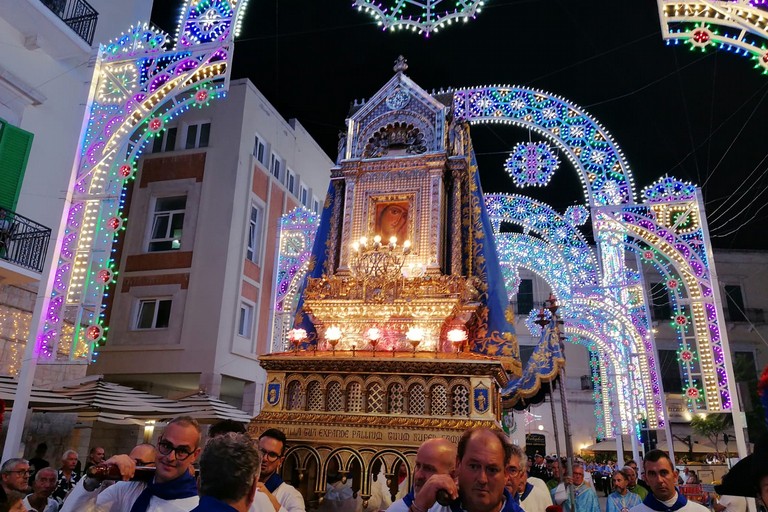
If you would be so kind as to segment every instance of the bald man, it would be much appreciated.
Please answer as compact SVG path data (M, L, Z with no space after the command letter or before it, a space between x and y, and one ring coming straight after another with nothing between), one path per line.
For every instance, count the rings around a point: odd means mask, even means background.
M436 494L439 489L452 486L455 490L452 498L457 497L457 490L454 481L457 450L455 445L446 439L442 438L434 438L426 441L419 447L414 468L414 481L413 490L404 497L396 501L388 508L386 512L407 512L417 494L425 502L432 504L436 501Z

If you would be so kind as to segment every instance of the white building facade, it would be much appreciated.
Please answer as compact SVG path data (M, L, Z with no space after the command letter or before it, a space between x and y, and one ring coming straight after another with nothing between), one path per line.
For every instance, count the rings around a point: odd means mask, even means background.
M108 311L109 338L87 373L105 375L108 380L122 382L163 396L180 397L202 389L252 413L258 412L265 376L257 357L268 352L272 321L280 216L302 205L319 213L329 182L332 162L297 120L285 121L248 79L232 81L227 97L205 109L188 111L175 120L142 158L136 179L129 190L127 204L128 226L119 250L120 274Z

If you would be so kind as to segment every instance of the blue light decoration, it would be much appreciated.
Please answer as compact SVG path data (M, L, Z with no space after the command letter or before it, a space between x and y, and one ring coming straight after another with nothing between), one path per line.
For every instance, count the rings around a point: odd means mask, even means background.
M294 315L297 311L299 299L299 293L309 268L310 259L319 221L320 216L300 206L280 217L278 261L277 266L277 283L274 306L275 313L272 334L272 350L276 352L282 352L291 347L284 346L288 331L293 328Z
M573 226L583 226L587 221L590 215L589 211L585 206L581 205L572 205L567 208L564 215L564 219Z
M228 87L232 40L232 25L243 2L236 0L187 0L184 4L179 26L180 39L175 48L168 48L169 36L145 23L133 26L119 37L99 48L95 63L93 83L85 110L85 117L72 177L72 187L65 198L65 225L56 242L51 273L47 278L43 313L36 327L36 355L42 360L92 361L107 338L108 326L104 325L105 298L117 275L113 244L125 229L125 186L134 179L138 159L149 140L162 134L171 120L192 106L204 107L212 99L224 97Z
M498 86L476 87L454 91L454 118L474 124L507 124L530 130L556 145L579 173L587 201L590 206L616 205L633 202L634 181L631 172L622 152L606 129L579 107L563 98L542 91L516 86Z
M646 203L661 203L671 201L689 200L696 198L696 186L689 182L684 182L673 177L665 176L648 186L642 189L641 196Z
M685 43L693 50L724 50L749 58L755 63L754 67L768 75L768 34L764 20L768 15L767 2L763 0L738 1L716 0L659 0L658 5L663 37L668 44Z
M450 3L443 0L410 0L406 2L402 0L354 0L353 5L360 11L366 12L375 18L379 26L384 30L396 31L405 29L416 32L427 37L445 27L451 26L455 22L465 22L475 18L485 4L485 0L463 0L455 2L452 7L444 7Z
M513 179L515 185L519 187L534 186L547 186L560 163L558 157L548 144L544 142L517 143L504 165L506 171Z

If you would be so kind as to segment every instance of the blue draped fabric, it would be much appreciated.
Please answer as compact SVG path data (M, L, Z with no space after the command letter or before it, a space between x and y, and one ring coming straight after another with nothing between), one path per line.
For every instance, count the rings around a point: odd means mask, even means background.
M303 313L304 293L309 278L320 278L325 273L331 273L329 269L324 269L329 258L331 229L334 206L340 198L337 198L337 191L335 181L331 180L322 212L320 218L318 229L314 240L308 272L301 286L297 291L300 297L297 306L296 318L294 322L294 328L300 328L307 331L307 341L299 347L303 349L307 349L314 345L317 335L314 325L308 316Z
M511 379L502 391L503 400L507 403L516 404L522 399L529 400L529 404L536 401L530 399L539 395L543 398L544 394L540 394L542 383L550 382L557 378L560 369L565 363L565 359L553 319L543 332L540 339L525 367L522 376Z
M471 242L470 247L465 249L465 257L470 256L471 265L468 269L471 276L475 276L481 280L481 294L480 301L485 307L480 310L480 326L471 342L471 350L478 353L508 359L520 360L515 333L514 316L509 304L499 261L491 223L485 204L474 150L470 148L469 185L469 234Z

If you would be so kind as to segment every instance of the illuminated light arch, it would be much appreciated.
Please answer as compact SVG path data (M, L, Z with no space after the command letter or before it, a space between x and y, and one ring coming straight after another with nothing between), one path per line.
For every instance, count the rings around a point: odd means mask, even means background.
M519 225L525 231L534 232L547 242L556 246L562 251L565 264L572 279L572 286L580 287L597 285L599 273L597 262L592 250L581 233L547 204L525 196L510 194L485 194L484 197L489 217L497 235L503 222Z
M692 366L681 365L687 377L686 394L691 410L726 411L731 410L731 396L729 388L714 289L705 248L708 244L702 230L700 200L697 196L696 200L669 202L623 208L613 212L608 209L598 212L596 219L599 229L609 229L620 230L636 240L627 244L628 248L639 253L646 262L672 268L665 271L665 275L679 276L680 294L687 298L685 306L678 301L674 324L678 331L681 351L687 351L698 358L701 382L696 381L697 375L691 372Z
M755 63L755 68L761 70L763 74L768 74L768 12L759 6L766 4L755 0L749 3L741 1L737 2L721 0L659 0L658 5L663 37L669 44L687 43L694 49L706 50L708 48L731 51L749 58Z
M148 141L162 133L170 120L191 107L205 107L210 100L224 96L228 87L233 32L232 26L243 3L239 0L187 0L183 7L178 39L174 49L165 49L169 36L144 24L137 25L109 44L100 46L96 60L93 79L65 204L65 213L54 250L53 260L40 313L33 322L37 330L35 353L41 361L60 359L87 362L97 354L96 348L106 342L107 327L103 325L104 300L109 285L114 283L113 243L124 229L125 220L122 215L126 182L135 178L136 163ZM203 7L215 6L219 16L209 20L217 26L213 31L200 30L202 25L189 23ZM75 323L71 336L64 326L65 320Z
M275 313L272 332L272 352L282 352L286 350L285 342L288 331L292 329L303 283L309 269L309 262L320 216L300 206L290 212L283 215L280 220L279 241L274 309Z
M653 345L636 327L625 307L607 295L597 296L581 296L577 295L566 305L564 314L566 331L571 327L581 331L594 333L590 339L606 343L603 350L621 362L621 373L627 371L626 380L618 391L622 391L623 396L631 406L629 411L624 409L625 403L621 406L622 432L627 433L634 425L634 420L639 413L646 418L652 429L662 426L664 421L664 412L660 395L661 391L653 362Z
M449 26L456 22L467 22L470 18L474 19L483 7L485 0L464 0L455 3L455 7L451 10L441 6L448 3L441 0L392 0L389 6L385 5L386 0L355 0L352 6L373 16L384 30L392 30L405 29L415 31L428 37L433 32L437 32L444 27Z
M608 374L608 365L598 363L608 361L611 365L615 363L605 345L604 341L595 336L592 332L571 326L565 326L565 333L569 341L586 347L589 353L591 375L593 386L592 398L595 406L596 426L596 436L602 438L612 437L621 428L614 423L611 405L612 389L614 389Z
M631 314L615 300L595 293L585 296L573 293L573 279L570 268L565 265L562 249L529 235L514 233L501 233L496 235L497 250L500 255L502 270L521 267L534 272L547 282L563 305L566 330L570 327L593 333L589 339L600 343L603 353L608 354L612 365L618 360L621 364L614 373L618 375L627 370L626 361L635 358L637 370L617 384L616 392L626 399L622 403L637 404L630 410L621 409L621 430L626 433L633 429L635 418L639 411L648 409L645 415L653 429L664 423L657 375L653 364L648 364L653 352L653 344L645 342L643 332L637 328ZM618 332L605 332L609 327L618 325ZM589 345L577 338L568 341L585 345ZM654 407L646 407L651 402Z
M558 145L569 160L578 171L587 203L591 206L615 205L634 203L634 182L631 172L622 152L606 129L578 106L561 97L543 91L515 86L497 86L464 88L454 92L454 117L473 124L502 123L529 129Z

